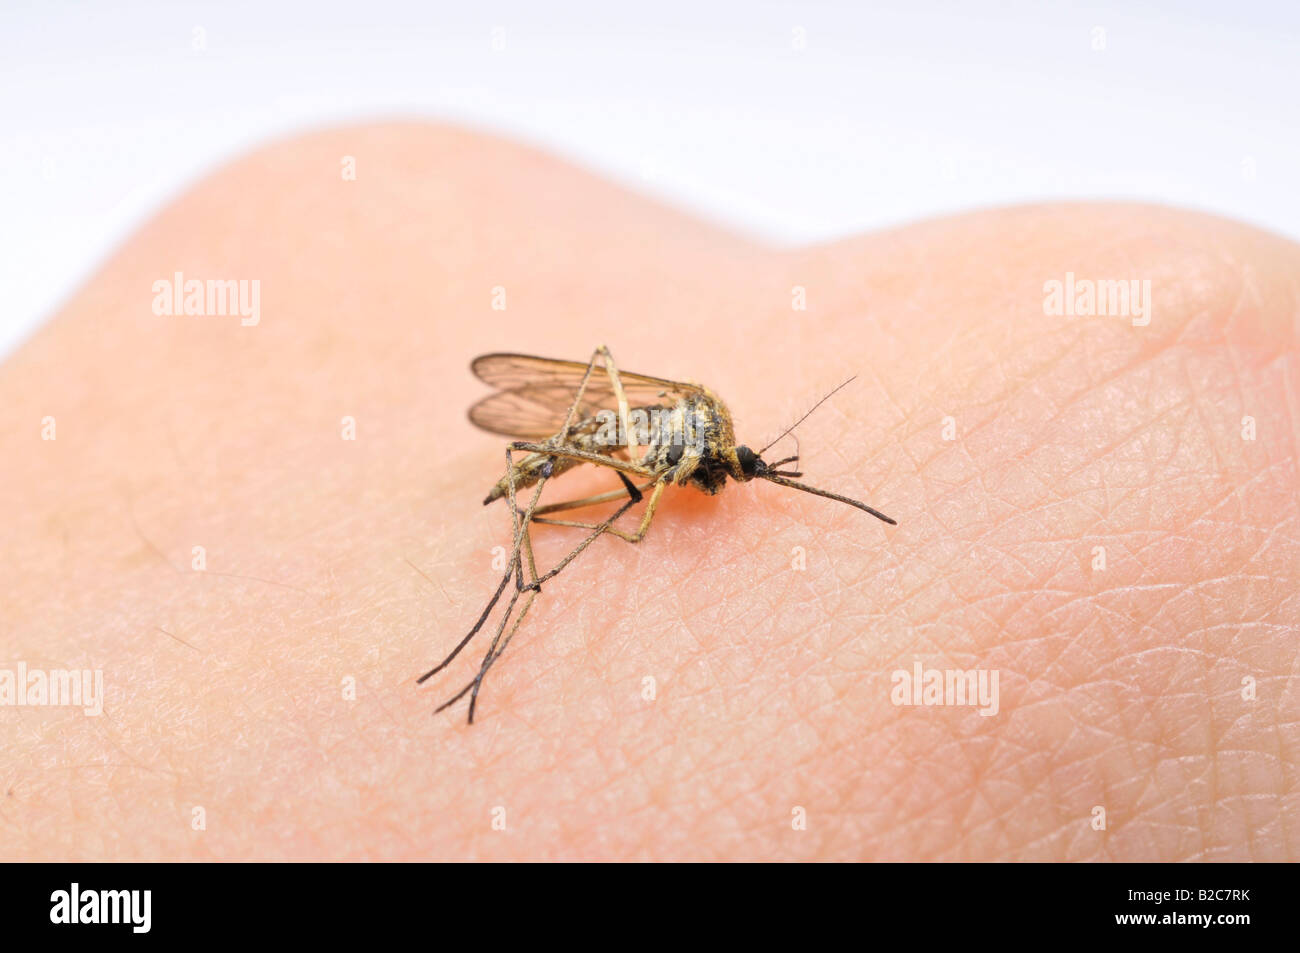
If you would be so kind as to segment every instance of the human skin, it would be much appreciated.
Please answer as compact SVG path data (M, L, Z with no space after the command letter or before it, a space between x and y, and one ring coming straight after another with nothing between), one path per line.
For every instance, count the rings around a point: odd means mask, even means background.
M106 696L102 717L64 708L0 707L0 857L7 859L425 859L1294 860L1300 842L1297 543L1297 245L1223 219L1151 206L1079 204L986 211L798 250L771 249L698 222L529 149L456 129L405 124L331 130L269 146L207 178L133 236L36 336L0 366L5 571L0 574L0 667L102 669ZM705 383L732 408L739 440L759 449L849 375L857 378L797 429L806 481L864 500L899 520L894 528L843 505L760 482L730 486L717 497L671 488L641 545L601 538L545 589L486 683L472 728L462 706L432 715L476 670L487 636L429 684L414 681L465 634L500 578L492 549L510 542L507 510L479 502L503 471L505 440L473 429L464 410L488 391L466 369L472 356L500 349L582 360L603 342L624 369ZM1152 321L1045 315L1043 283L1065 276L1151 280ZM154 315L152 284L179 271L192 278L259 279L261 319ZM999 710L893 704L891 674L924 667L997 671ZM546 501L618 485L599 472L553 480ZM576 529L535 530L544 565L578 540Z

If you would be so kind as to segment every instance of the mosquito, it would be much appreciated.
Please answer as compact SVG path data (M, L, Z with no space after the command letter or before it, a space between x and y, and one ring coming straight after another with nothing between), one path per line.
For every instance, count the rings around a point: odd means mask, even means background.
M474 680L435 710L439 713L470 694L468 722L473 723L478 694L488 669L499 659L518 630L543 584L556 576L602 535L610 534L635 545L645 539L666 485L691 486L709 495L720 493L729 478L739 483L760 479L853 506L893 526L896 521L858 500L799 482L798 459L798 453L768 464L761 456L850 381L841 384L760 452L736 444L731 415L723 401L702 385L619 371L607 347L600 346L586 363L507 353L484 354L471 363L472 372L496 391L471 407L468 419L484 431L512 438L506 449L506 472L483 501L485 505L506 498L512 519L512 547L505 574L473 627L444 660L416 680L421 684L449 665L482 629L513 578L515 587ZM622 488L573 500L538 505L547 481L585 463L610 469L619 477ZM588 535L552 568L538 574L529 529L534 523L583 529ZM617 500L623 501L604 521L577 521L550 518L546 515ZM648 500L636 531L623 530L614 523L641 501ZM533 487L529 501L521 513L517 493Z

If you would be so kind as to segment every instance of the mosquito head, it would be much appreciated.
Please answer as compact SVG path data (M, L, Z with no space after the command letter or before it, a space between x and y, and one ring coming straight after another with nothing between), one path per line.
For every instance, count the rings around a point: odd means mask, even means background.
M780 468L792 462L797 462L797 457L788 457L771 464L763 460L760 455L745 445L741 445L736 447L727 467L728 473L736 482L747 482L756 478L768 478L773 475L796 477L802 475L795 471L784 471Z
M766 465L761 459L759 455L746 446L743 445L736 447L735 455L739 470L731 475L739 482L745 482L755 477Z

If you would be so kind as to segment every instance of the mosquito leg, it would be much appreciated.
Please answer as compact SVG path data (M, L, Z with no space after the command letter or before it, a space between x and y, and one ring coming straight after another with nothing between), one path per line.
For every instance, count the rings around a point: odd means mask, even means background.
M581 404L598 357L609 354L607 349L602 346L594 351L589 361L566 416L564 424L558 433L546 441L544 445L535 445L537 453L557 456L546 452L554 447L567 445L569 435L577 412ZM509 495L512 514L516 521L516 529L521 526L526 528L536 507L542 485L550 475L550 467L544 468L532 503L521 524L515 497L515 474L511 454L511 449L519 449L512 444L507 450L508 480ZM516 533L515 550L518 551L518 534Z
M516 497L516 474L511 453L512 447L507 447L507 483L513 535L512 558L517 563L519 555L521 536L528 540L528 551L533 580L526 587L540 592L528 531L528 528L538 504L542 489L551 474L551 464L547 464L543 469L530 505L521 520ZM580 406L597 359L602 354L602 347L593 352L560 432L546 442L562 444L566 442L576 414ZM522 571L516 575L516 588L524 588Z
M607 346L601 345L596 351L603 357L607 376L609 377L618 408L620 424L630 459L636 460L638 456L639 444L629 425L629 403L622 385L620 376L611 354Z
M524 542L523 549L526 556L530 578L534 584L538 576L535 558L531 541L531 534L525 533L523 537ZM538 588L537 592L541 592Z
M610 530L610 523L639 500L629 500L605 523L593 528L593 532L563 560L535 582L537 587L529 596L509 632L502 641L504 620L484 658L476 677L442 707L452 704L469 692L470 696L468 723L472 725L478 695L487 672L500 658L516 634L532 603L533 599L540 591L540 582L548 580L557 574L599 536Z
M636 538L613 529L611 524L632 506L641 501L642 496L638 489L620 474L630 499L601 524L591 526L592 533L562 561L540 578L542 582L557 574L592 542L605 532L613 532L630 541L637 542L644 536L663 488L664 482L657 483ZM498 630L497 635L485 656L479 672L473 681L460 692L452 702L470 692L471 697L468 721L472 724L477 697L483 681L489 669L501 657L518 630L519 626L531 605L531 599L525 605L510 632L501 640L504 625ZM501 643L497 649L499 639Z
M529 564L532 581L526 586L518 586L512 597L492 642L474 680L436 709L435 713L446 709L472 691L468 723L472 724L477 696L486 673L500 657L518 630L535 597L540 591L540 584L554 577L597 538L609 530L615 520L643 498L640 491L620 473L620 479L625 483L623 493L629 496L629 500L603 523L592 528L592 532L558 564L541 577L537 575L530 537L524 529L523 545ZM527 589L529 593L520 612L503 641L502 637L508 620L520 595ZM513 567L522 571L522 566L517 561Z
M656 511L666 483L662 480L655 485L638 529L632 542L639 542L645 537Z
M502 641L502 635L505 629L505 619L503 619L474 679L436 709L435 714L452 706L468 693L472 693L468 714L468 724L473 724L477 698L487 672L502 654L521 626L539 590L529 592L515 621ZM511 609L521 593L517 591L512 598Z
M513 594L499 624L493 642L493 646L499 641L506 626L522 593L517 589ZM436 708L434 714L439 713L449 707L462 697L469 689L469 685L465 689ZM529 603L531 603L531 596L535 594L530 593Z
M483 627L512 576L516 578L516 590L523 589L522 570L519 559L521 539L527 537L527 529L521 530L513 479L511 479L509 500L513 521L513 535L512 552L506 572L489 602L474 625L468 633L442 661L417 679L417 684L422 684L453 661ZM538 483L528 511L530 515L535 509L547 477L544 473ZM533 581L532 585L536 585L537 572L533 564L531 542L529 538L528 551ZM511 451L507 447L506 454L508 471L513 474Z
M660 482L655 484L645 511L638 529L635 533L629 533L610 526L602 530L633 544L638 543L644 539L657 507L665 482ZM553 520L535 516L532 522L552 525L591 529L596 529L599 525L575 521Z
M418 678L416 684L421 684L446 667L466 646L480 630L500 598L507 584L515 572L515 566L511 564L496 591L481 614L479 618L469 632L444 660Z
M639 490L620 473L620 478L624 483L629 499L603 522L590 527L591 533L557 564L541 576L536 576L536 569L532 566L533 580L525 589L533 590L530 596L540 592L541 584L555 577L600 536L610 531L614 522L643 498ZM522 619L522 614L498 651L494 651L505 625L503 621L485 658L476 682L481 684L482 678L504 651ZM643 536L649 521L643 518L641 532ZM510 604L511 609L519 595L517 591ZM531 542L528 548L530 564L532 560ZM659 483L655 489L661 492L663 484ZM461 698L470 685L456 697ZM524 610L531 606L531 597ZM657 502L658 491L652 502ZM647 515L654 514L651 508ZM507 617L511 610L507 608Z
M541 493L550 474L551 466L549 462L545 465L536 486L525 517L521 522L517 499L515 472L511 447L506 447L507 471L507 499L512 525L512 540L511 565L516 571L516 590L523 590L523 575L519 556L523 540L528 538L528 550L531 563L532 559L531 539L528 535L527 525L538 504ZM536 574L534 565L533 570L533 581L530 585L536 585Z
M446 701L435 710L434 714L439 713L457 702L473 687L475 699L472 699L468 717L469 724L473 724L474 704L478 688L487 669L491 664L485 660L492 657L497 645L500 641L506 625L523 590L518 586L507 607L479 672L474 681L467 685L454 696ZM529 592L506 640L508 642L519 628L540 591L540 586ZM535 559L529 535L525 532L522 537L530 575L535 584L537 577ZM517 554L512 566L512 571L522 572L522 563Z
M639 489L620 472L619 477L624 484L623 493L630 499L602 524L598 526L556 566L539 578L526 521L532 520L545 476L541 480L522 522L519 518L512 478L510 499L512 511L516 518L514 551L509 569L491 603L473 630L443 663L421 678L420 683L442 669L463 649L482 626L512 575L516 576L516 590L507 607L475 680L434 711L441 712L472 690L470 720L472 724L473 704L486 672L502 653L518 629L544 582L554 577L603 533L608 531L615 520L643 498ZM519 597L526 590L529 594L505 641L500 641ZM523 571L521 549L526 556L531 580L526 586L522 581ZM512 465L510 450L506 449L508 466Z
M552 522L538 519L542 514L586 507L621 498L628 495L625 488L583 498L544 505L537 508L533 522ZM652 488L653 483L646 483L636 488L640 491L644 492Z
M785 465L793 463L797 468L799 459L797 452L795 455L787 457L767 465L767 469L772 472L778 472L778 475L793 478L802 477L802 473L796 470L786 471L781 471L780 468Z
M590 530L597 528L598 524L578 521L555 520L543 518L535 518L533 522L545 525L586 529ZM635 534L626 532L610 526L605 532L631 543L637 543L641 539Z
M566 556L537 580L538 584L544 583L558 574L600 536L610 531L614 523L633 506L642 501L643 496L628 479L619 473L630 498L605 520L599 524L590 527L591 532Z
M569 410L563 426L559 432L551 439L560 444L566 443L578 409L581 405L586 389L598 357L602 356L602 352L607 353L607 349L601 346L593 352Z
M602 345L593 352L567 412L563 426L557 433L540 444L535 443L529 444L530 452L537 455L570 457L569 437L597 361L602 357L606 362L606 369L620 402L623 427L627 430L627 402L617 370L613 367L608 348ZM510 448L517 450L522 449L522 442L516 441ZM512 468L508 473L512 477L516 474ZM601 455L594 455L601 459L608 459Z
M653 470L642 465L600 454L571 447L559 447L522 441L515 441L510 444L510 449L582 461L606 467L620 472L631 474L644 478L657 478L658 474Z
M487 651L476 676L469 686L472 690L468 713L468 723L472 725L479 691L488 670L500 656L519 629L540 590L536 589L529 593L519 613L504 640L502 641L503 625L498 631Z

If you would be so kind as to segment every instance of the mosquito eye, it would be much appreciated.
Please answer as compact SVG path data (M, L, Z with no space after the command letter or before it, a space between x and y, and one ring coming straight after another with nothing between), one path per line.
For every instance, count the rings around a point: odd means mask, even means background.
M675 465L679 463L684 451L684 445L680 443L673 443L670 447L666 456L666 460L669 465Z
M758 459L758 455L745 446L738 446L735 451L743 473L748 477L752 477L756 471Z

